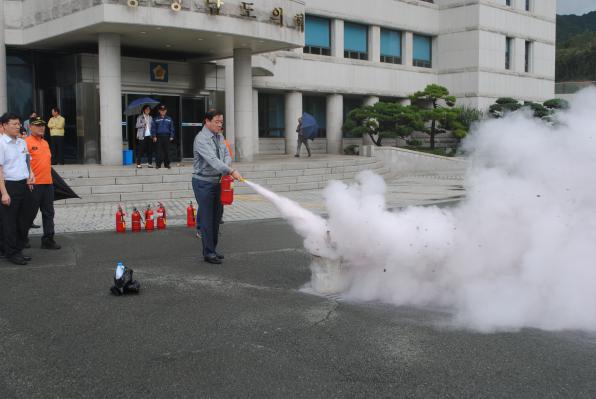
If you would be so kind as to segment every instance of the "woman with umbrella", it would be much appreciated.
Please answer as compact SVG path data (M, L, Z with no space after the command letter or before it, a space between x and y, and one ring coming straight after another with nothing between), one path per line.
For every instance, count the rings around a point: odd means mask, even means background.
M136 163L137 168L141 168L141 160L144 152L147 157L147 167L152 168L153 154L153 146L151 134L152 116L150 115L151 109L150 105L143 105L142 112L137 118L136 123L137 134Z
M124 111L125 116L129 116L138 115L135 126L137 130L136 139L136 160L137 168L141 168L141 161L144 151L147 158L147 166L152 168L153 146L151 139L151 131L152 118L150 114L152 106L159 104L159 101L149 97L145 97L134 100L130 103Z

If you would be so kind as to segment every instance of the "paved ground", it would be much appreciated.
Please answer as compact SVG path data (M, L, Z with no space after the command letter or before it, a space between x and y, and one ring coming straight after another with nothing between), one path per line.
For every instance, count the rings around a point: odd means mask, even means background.
M191 230L181 227L148 234L102 232L61 234L62 251L30 250L34 260L23 268L0 262L0 398L407 398L552 398L557 397L596 398L596 335L574 331L551 333L534 330L488 335L444 328L450 314L433 309L398 308L377 303L349 303L340 299L312 295L302 289L309 279L309 257L303 252L301 241L282 220L225 223L220 250L227 255L223 266L214 266L198 261L198 243ZM109 294L113 269L118 260L132 267L143 286L142 294L132 297L114 297Z
M464 194L462 185L463 181L463 175L451 172L436 172L423 174L393 177L387 181L388 187L387 202L390 207L398 207L448 202L460 199ZM117 208L117 203L102 203L98 204L72 205L56 205L56 232L102 231L115 229L115 215ZM280 214L272 204L257 194L250 195L236 195L233 206L226 206L224 220L229 221L256 220L279 218ZM304 207L318 213L325 213L325 206L321 190L310 190L280 193L300 203ZM186 209L188 205L188 200L171 200L163 202L169 214L169 225L182 225L186 223ZM140 201L126 203L128 228L130 228L130 211L135 207L142 209L146 208L147 202ZM35 222L41 226L41 218L39 214ZM39 230L32 230L32 234L40 234Z

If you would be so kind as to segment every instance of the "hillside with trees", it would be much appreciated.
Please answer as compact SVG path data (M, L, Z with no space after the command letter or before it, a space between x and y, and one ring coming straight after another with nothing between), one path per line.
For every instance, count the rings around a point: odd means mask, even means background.
M596 81L596 10L581 16L573 15L557 15L557 38L556 61L556 82L575 81Z

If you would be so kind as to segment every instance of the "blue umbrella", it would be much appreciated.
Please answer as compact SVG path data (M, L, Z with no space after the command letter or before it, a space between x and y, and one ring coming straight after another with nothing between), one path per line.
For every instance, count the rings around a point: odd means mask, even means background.
M137 115L141 113L144 106L147 105L153 107L161 102L149 97L145 97L141 98L135 100L130 103L124 111L124 114L128 116Z
M308 139L314 140L317 135L319 128L319 126L315 118L311 114L304 112L302 116L301 125L301 131L304 137Z

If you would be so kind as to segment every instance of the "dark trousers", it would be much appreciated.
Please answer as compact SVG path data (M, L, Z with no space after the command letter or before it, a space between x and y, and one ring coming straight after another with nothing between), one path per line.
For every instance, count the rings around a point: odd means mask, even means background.
M140 166L143 154L143 153L147 156L147 164L152 164L153 160L153 142L151 136L147 136L141 140L137 140L136 155L136 164Z
M219 224L223 223L222 222L224 210L224 206L222 204L219 209L217 219ZM199 233L201 230L199 213L197 209L196 226L196 228Z
M297 142L297 150L296 154L299 155L300 153L301 148L302 144L304 144L307 150L309 156L311 156L311 152L310 147L308 141L308 139L304 137L305 136L299 134Z
M169 136L157 136L157 151L156 166L161 167L163 162L165 167L170 167L169 148L170 140Z
M54 236L54 186L51 184L41 184L39 185L34 185L34 188L25 200L25 204L24 206L27 212L29 212L27 220L28 220L27 226L30 227L34 220L39 210L41 210L42 217L43 231L42 242L48 242L53 240Z
M20 181L5 181L5 185L8 193L11 199L9 206L2 205L0 211L2 214L2 223L4 239L4 250L6 257L11 257L20 254L24 247L27 231L30 226L28 215L24 205L26 197L29 195L29 189L25 179Z
M52 157L52 164L64 164L64 136L51 136L51 141L50 141Z
M222 206L220 198L221 185L218 182L214 183L193 178L192 183L193 189L198 206L198 216L200 223L200 229L202 238L203 254L204 257L211 257L216 255L216 249L218 241L219 229L219 220Z

